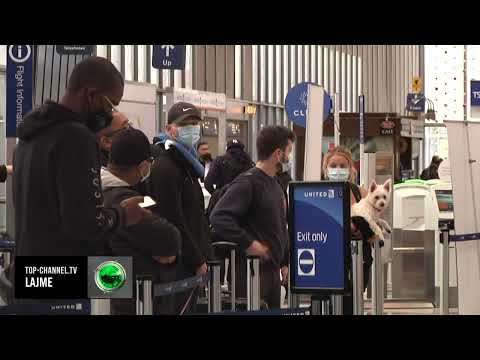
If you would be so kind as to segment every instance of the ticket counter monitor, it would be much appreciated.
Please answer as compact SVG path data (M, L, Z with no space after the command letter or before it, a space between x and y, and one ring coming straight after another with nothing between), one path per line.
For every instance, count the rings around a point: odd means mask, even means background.
M429 301L434 303L435 287L435 231L438 226L438 220L435 224L436 219L437 205L436 200L429 186L423 180L409 180L394 186L394 199L393 203L394 209L392 256L392 298L397 299Z
M437 208L436 207L437 225L439 220L454 220L453 205L453 198L452 185L450 182L439 180L430 180L425 183L430 186L432 194L435 197ZM456 265L456 252L455 243L451 243L449 249L449 255L450 259L449 264L449 305L454 308L458 306L458 291ZM435 306L440 306L440 287L442 276L442 247L439 241L440 233L437 228L436 232L435 249Z

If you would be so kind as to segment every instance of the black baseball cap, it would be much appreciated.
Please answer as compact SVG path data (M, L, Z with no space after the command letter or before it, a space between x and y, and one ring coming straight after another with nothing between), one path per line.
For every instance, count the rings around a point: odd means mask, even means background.
M194 118L199 120L197 121L201 121L201 113L199 109L191 103L183 102L180 102L173 104L168 113L167 120L167 124L179 123L189 118Z
M127 128L115 134L112 138L112 144L110 154L109 162L114 165L123 166L135 166L146 160L150 159L152 156L151 147L147 136L140 130L131 128Z
M233 148L238 148L243 150L244 149L244 145L240 140L236 139L232 139L227 142L227 150Z

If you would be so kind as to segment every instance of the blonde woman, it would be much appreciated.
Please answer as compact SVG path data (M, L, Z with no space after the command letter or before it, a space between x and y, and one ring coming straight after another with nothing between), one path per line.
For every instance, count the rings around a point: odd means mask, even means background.
M335 181L349 181L351 190L351 203L352 205L361 200L361 198L366 196L367 190L355 185L356 173L351 153L348 149L342 146L337 146L329 151L323 158L323 165L322 172L326 180ZM352 229L352 239L363 239L364 277L364 292L366 289L370 280L371 267L373 260L370 242L374 240L374 235L366 222L361 218L354 218L351 225ZM343 314L348 315L353 314L353 305L352 296L344 296L343 305ZM346 253L350 260L346 262L350 266L348 273L350 285L352 286L350 251ZM350 250L350 242L348 242L348 249Z

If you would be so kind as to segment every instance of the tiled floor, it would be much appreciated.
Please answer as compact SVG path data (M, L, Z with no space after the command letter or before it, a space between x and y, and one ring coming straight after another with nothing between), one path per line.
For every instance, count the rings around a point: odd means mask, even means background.
M397 302L399 301L390 302L387 300L384 304L384 315L440 315L441 313L439 308L435 308L431 303L415 302ZM366 314L371 315L371 304L368 302L365 303ZM453 308L449 310L451 315L458 315L458 309L453 309Z

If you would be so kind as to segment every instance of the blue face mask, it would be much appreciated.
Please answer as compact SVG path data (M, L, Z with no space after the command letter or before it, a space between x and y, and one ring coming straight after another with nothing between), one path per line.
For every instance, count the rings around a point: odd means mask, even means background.
M349 170L350 169L344 168L328 168L328 179L332 181L346 181L348 180L350 175Z
M194 148L197 143L199 142L200 138L200 132L201 130L200 125L187 125L189 126L179 127L178 130L178 136L177 141L190 148Z

